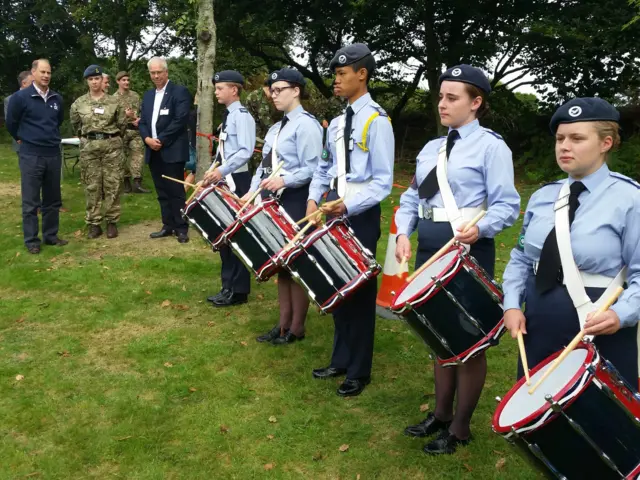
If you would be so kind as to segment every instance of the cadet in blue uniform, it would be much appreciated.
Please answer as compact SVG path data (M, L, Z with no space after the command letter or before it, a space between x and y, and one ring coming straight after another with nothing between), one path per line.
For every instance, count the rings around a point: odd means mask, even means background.
M416 270L456 234L461 243L471 245L470 253L492 277L495 264L495 235L515 222L519 213L520 198L515 188L511 151L499 135L481 126L478 121L488 110L485 97L491 90L489 82L482 71L468 65L460 65L447 70L440 78L439 111L441 123L449 128L448 136L431 141L426 145L418 156L416 174L410 188L401 196L400 207L395 218L398 229L396 256L399 261L411 257L410 235L418 229L418 251L416 257ZM470 421L482 391L486 375L486 356L482 353L460 366L444 368L435 363L435 380L436 408L422 423L405 428L406 435L422 437L441 432L437 439L423 447L426 454L454 453L457 444L467 444L470 438ZM446 185L440 185L436 176L436 165L440 149L445 147L447 156ZM487 215L466 233L461 233L464 225L485 208ZM453 211L459 210L461 217L456 221L450 203L454 200ZM443 191L452 195L453 200L449 201ZM455 414L453 404L457 394Z
M310 188L307 214L316 211L323 194L329 190L327 200L343 198L344 202L331 209L321 208L329 216L346 215L356 237L375 257L377 242L380 236L380 202L390 194L393 180L394 138L392 127L385 111L373 100L368 92L368 83L375 69L375 60L365 44L353 44L339 50L330 63L330 69L335 72L334 95L348 99L348 105L343 115L332 120L327 132L327 142L320 165L316 171ZM313 377L321 379L346 375L346 379L336 391L341 396L358 396L370 381L374 341L377 282L373 279L359 289L334 311L335 330L332 356L330 366L313 370Z
M532 195L525 213L522 232L503 276L505 323L514 338L520 328L524 334L528 364L532 368L550 355L564 348L579 331L583 322L587 335L595 335L594 342L602 356L612 362L633 389L637 389L638 371L637 325L640 312L640 185L626 176L610 171L606 163L610 151L619 145L619 112L607 102L599 98L576 98L561 106L552 117L550 128L555 135L556 162L568 178L545 185ZM595 302L625 266L627 289L609 310L595 318L592 312L597 309L589 301ZM576 285L583 283L582 294L586 293L586 309L575 307ZM556 216L556 209L568 204L568 225L563 228ZM559 196L568 197L568 202L558 203ZM625 281L624 274L619 277L619 285ZM518 370L519 377L523 375L521 363ZM520 307L526 300L524 315ZM569 275L564 271L565 264L569 266Z
M304 218L310 182L322 152L322 128L314 116L304 110L300 103L301 98L306 98L304 77L296 70L285 68L271 74L270 79L273 102L278 110L285 112L283 119L271 127L267 133L263 150L263 159L252 180L250 192L262 188L262 197L276 196L285 210L294 221ZM305 337L305 321L309 304L309 300L305 290L293 280L287 271L279 271L278 276L278 294L280 310L280 324L256 339L260 342L270 342L275 345L282 345L292 343ZM266 179L280 162L284 162L284 166L274 178ZM249 192L243 199L250 197Z
M255 121L246 108L242 106L239 99L244 83L244 77L237 71L222 71L214 75L215 92L218 103L225 105L219 143L215 161L219 163L218 167L207 171L203 180L203 185L219 182L224 179L231 190L238 196L244 196L249 189L252 178L247 165L254 151L256 139ZM207 298L217 308L246 303L250 288L250 276L248 270L226 244L220 250L222 264L221 273L222 289L218 294Z

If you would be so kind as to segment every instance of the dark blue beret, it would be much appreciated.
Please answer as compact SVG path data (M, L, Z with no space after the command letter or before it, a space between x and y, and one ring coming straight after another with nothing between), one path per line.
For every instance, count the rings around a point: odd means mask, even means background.
M355 43L344 47L337 51L329 66L332 71L339 67L350 65L355 63L372 54L369 48L365 44L359 43Z
M226 71L216 72L212 80L214 84L217 83L224 82L237 83L244 86L244 78L239 72L231 70L224 70Z
M300 72L294 69L287 68L283 68L272 73L269 78L269 85L279 81L285 81L290 83L297 84L303 87L307 84L306 83L304 77Z
M550 124L551 132L555 134L560 123L570 123L596 121L610 121L619 122L620 116L619 112L608 101L595 97L588 97L586 98L575 98L567 102L557 109L552 118Z
M83 75L85 79L89 77L96 76L102 76L103 72L102 68L98 65L93 64L86 68Z
M474 85L487 94L491 92L490 82L483 72L479 69L466 64L461 64L448 69L439 77L439 84L446 80L451 81L456 81Z

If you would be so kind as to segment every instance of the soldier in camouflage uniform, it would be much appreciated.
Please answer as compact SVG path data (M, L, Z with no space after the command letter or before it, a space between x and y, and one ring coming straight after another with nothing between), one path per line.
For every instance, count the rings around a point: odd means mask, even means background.
M125 111L116 99L105 94L102 89L102 68L96 65L92 65L85 70L84 75L89 87L89 92L76 100L71 107L70 117L72 128L80 138L80 155L81 179L85 189L86 205L85 221L89 227L88 238L98 238L102 233L101 223L103 218L101 209L103 202L105 209L104 218L107 223L107 238L118 237L117 223L120 218L120 196L123 173L123 155L122 138L126 125Z
M255 90L248 94L246 98L245 106L251 115L255 119L256 125L256 139L258 143L258 147L264 143L264 140L269 129L274 123L273 118L278 112L272 102L270 90L269 79L266 79L263 87ZM250 161L253 171L259 165L262 160L262 154L255 152Z
M150 191L142 187L142 176L144 164L144 145L138 131L139 116L140 108L140 98L138 94L130 89L130 77L127 71L119 71L116 76L116 81L120 87L113 95L121 104L125 111L127 118L127 124L123 139L124 165L124 193L150 193ZM131 181L133 177L133 186Z

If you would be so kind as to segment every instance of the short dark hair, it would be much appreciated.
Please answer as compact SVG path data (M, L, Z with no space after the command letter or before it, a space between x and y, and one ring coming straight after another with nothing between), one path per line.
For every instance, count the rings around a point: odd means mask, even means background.
M32 71L21 71L17 77L18 85L21 89L22 87L22 85L25 79L32 75L31 72Z
M355 72L357 72L364 67L367 71L367 77L366 82L369 82L374 72L376 64L373 55L370 54L357 61L350 65Z
M287 82L290 86L295 88L299 88L300 92L300 100L306 100L310 98L310 96L307 90L306 89L306 85L304 85L292 82Z
M469 96L473 99L480 97L482 98L482 103L476 112L476 118L480 119L484 117L489 113L490 109L489 105L487 101L487 94L482 90L474 85L464 83L465 89Z

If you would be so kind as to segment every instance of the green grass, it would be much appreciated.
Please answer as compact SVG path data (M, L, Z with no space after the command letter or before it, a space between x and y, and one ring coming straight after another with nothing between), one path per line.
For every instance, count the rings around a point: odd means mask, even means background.
M154 195L124 196L120 238L88 241L84 234L83 196L77 172L64 178L61 236L71 241L66 248L45 247L39 256L28 255L22 244L18 162L8 146L0 144L0 266L0 478L101 478L168 479L325 478L329 479L464 478L538 478L505 441L490 430L496 395L503 395L514 383L517 346L507 337L489 352L489 372L486 387L473 421L474 443L445 458L428 458L420 451L424 441L407 438L401 434L405 425L421 420L420 404L434 405L432 368L425 348L401 322L378 319L372 383L360 397L345 400L335 395L338 381L315 381L310 369L328 364L333 332L332 317L309 313L306 341L282 349L258 344L253 339L277 323L278 313L275 283L253 284L250 303L231 310L213 310L203 299L219 289L219 256L212 254L194 231L190 244L180 245L173 239L149 240L147 234L159 227L159 211ZM503 269L521 226L517 225L499 236L498 271ZM390 218L401 190L384 202L383 236L379 245L379 261L383 264ZM407 186L412 173L398 172L396 181ZM342 444L350 445L347 452L338 451Z

